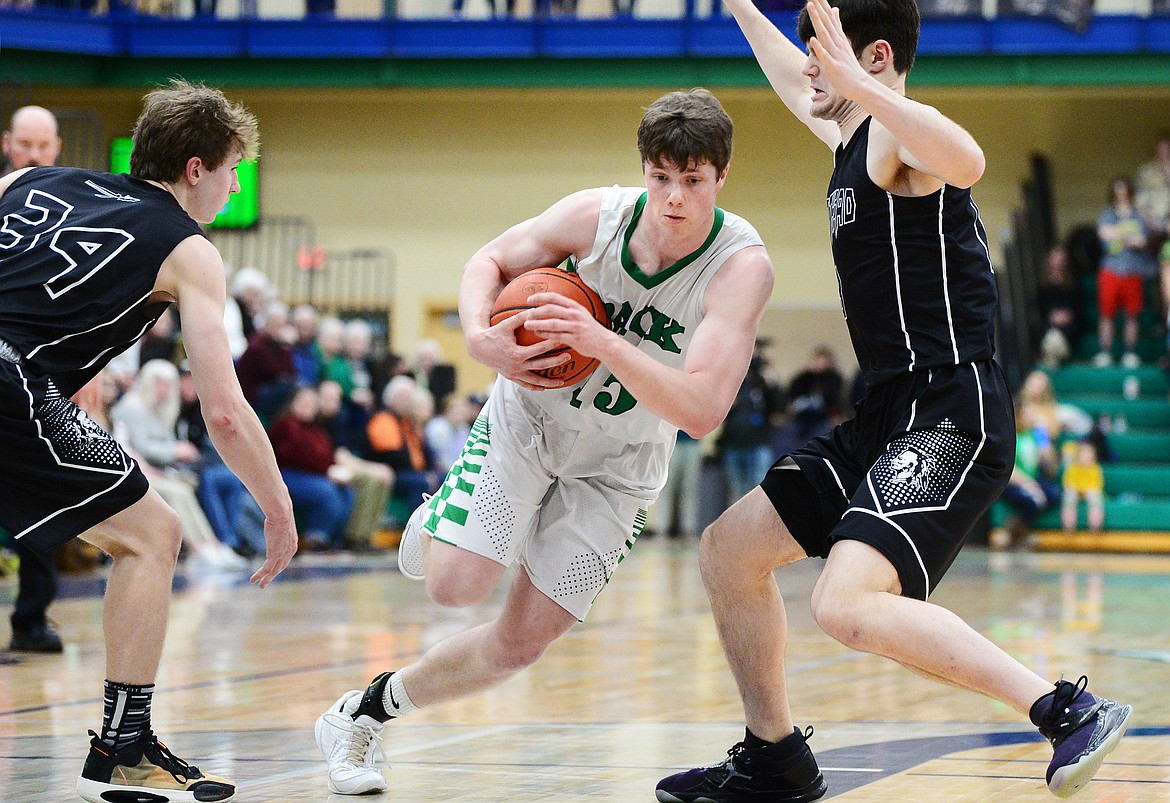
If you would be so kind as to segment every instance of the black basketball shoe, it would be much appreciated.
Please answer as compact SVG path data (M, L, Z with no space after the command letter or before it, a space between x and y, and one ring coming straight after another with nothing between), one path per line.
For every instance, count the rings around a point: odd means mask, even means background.
M728 749L728 757L718 764L705 768L694 769L668 777L659 782L656 791L657 800L663 803L801 803L818 799L826 793L827 786L806 740L813 732L810 726L804 733L795 728L792 735L775 744L763 742L747 730L745 740Z
M226 803L234 798L235 785L219 777L205 775L196 767L175 756L149 730L137 741L117 751L91 731L91 747L82 772L77 782L77 790L81 797L91 803L119 803L123 801L138 803Z
M1076 684L1061 680L1056 683L1054 691L1042 697L1034 703L1030 712L1032 721L1053 746L1054 753L1046 774L1046 780L1051 793L1062 798L1071 797L1092 779L1109 753L1115 748L1126 731L1132 711L1131 706L1096 697L1086 690L1087 677L1081 676Z

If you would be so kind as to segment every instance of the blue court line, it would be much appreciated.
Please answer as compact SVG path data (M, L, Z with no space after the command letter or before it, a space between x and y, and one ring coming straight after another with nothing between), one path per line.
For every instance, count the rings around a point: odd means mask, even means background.
M864 787L888 777L904 773L934 760L975 749L1046 741L1036 732L1017 731L979 734L930 737L857 745L820 752L814 750L818 763L828 766L861 766L881 768L879 773L863 773L825 771L831 778L830 797ZM1164 726L1129 727L1125 738L1170 736L1170 727Z

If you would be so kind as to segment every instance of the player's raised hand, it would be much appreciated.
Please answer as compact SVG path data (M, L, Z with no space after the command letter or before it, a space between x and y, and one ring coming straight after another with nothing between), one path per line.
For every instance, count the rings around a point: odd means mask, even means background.
M809 50L819 63L821 69L838 94L850 100L856 99L865 84L873 79L860 64L851 44L841 25L839 9L830 7L827 0L808 0L807 9L816 34L808 42Z

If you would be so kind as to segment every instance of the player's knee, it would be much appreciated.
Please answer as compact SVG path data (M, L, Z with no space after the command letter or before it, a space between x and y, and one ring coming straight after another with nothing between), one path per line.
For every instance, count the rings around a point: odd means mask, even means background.
M518 632L512 633L501 631L498 646L495 656L495 660L498 669L508 672L518 671L532 665L541 657L551 642L538 632Z
M426 590L430 599L437 604L446 607L466 607L482 603L490 596L492 588L481 588L477 583L458 572L428 572L426 579Z
M735 565L736 551L731 544L733 534L720 518L705 528L700 539L699 556L701 575L707 583L725 575Z
M811 606L813 616L818 625L826 634L845 645L855 648L859 648L864 638L864 633L856 597L835 595L819 584L812 595Z
M161 568L173 570L177 562L182 544L182 522L177 512L167 505L160 505L158 510L148 517L149 527L140 527L121 529L114 536L111 544L107 549L113 558L136 558L157 562Z

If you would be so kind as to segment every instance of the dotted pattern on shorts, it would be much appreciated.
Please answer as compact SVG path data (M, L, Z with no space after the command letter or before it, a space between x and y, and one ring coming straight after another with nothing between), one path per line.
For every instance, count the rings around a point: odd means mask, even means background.
M569 597L586 592L594 592L606 584L609 572L609 566L615 563L622 550L616 550L606 555L604 559L593 553L579 555L575 557L553 589L553 598Z
M58 459L64 463L83 468L123 472L127 469L127 462L123 453L109 434L73 403L58 396L47 401L38 408L37 415L43 425L45 437L49 440Z
M926 430L915 430L893 441L871 470L880 506L887 512L894 512L901 509L945 506L959 479L975 455L977 442L965 432L961 432L949 419L944 419L937 427Z
M512 540L516 517L515 512L501 487L499 479L493 468L489 464L482 473L476 488L476 512L480 519L484 532L488 534L498 558L502 560L507 556Z

